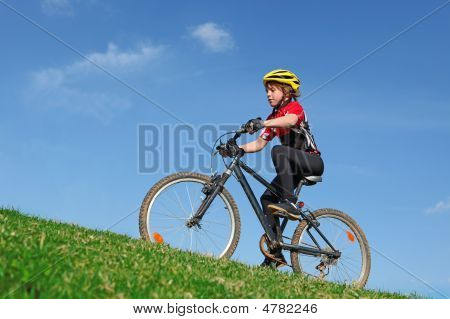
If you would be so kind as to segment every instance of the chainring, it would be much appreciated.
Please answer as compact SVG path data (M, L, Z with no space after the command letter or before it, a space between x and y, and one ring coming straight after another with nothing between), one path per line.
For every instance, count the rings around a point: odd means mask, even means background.
M270 253L268 241L267 236L266 234L263 234L260 239L259 244L259 246L260 250L265 257L268 258L273 261L276 262L286 265L289 265L282 260L276 257L272 254Z

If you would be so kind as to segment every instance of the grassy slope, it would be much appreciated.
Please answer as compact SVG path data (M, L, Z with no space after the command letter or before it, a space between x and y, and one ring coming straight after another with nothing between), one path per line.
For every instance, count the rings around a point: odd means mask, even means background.
M403 298L399 295L363 290L311 280L295 274L280 273L272 270L249 266L233 261L219 260L175 250L163 245L157 245L110 232L98 231L24 215L19 212L0 208L0 298L7 298Z

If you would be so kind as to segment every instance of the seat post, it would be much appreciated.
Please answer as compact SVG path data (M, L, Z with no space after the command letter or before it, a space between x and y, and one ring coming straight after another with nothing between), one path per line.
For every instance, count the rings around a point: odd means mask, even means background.
M301 180L300 181L295 191L295 194L294 194L296 198L298 198L300 191L303 185L303 181L304 183L303 179Z

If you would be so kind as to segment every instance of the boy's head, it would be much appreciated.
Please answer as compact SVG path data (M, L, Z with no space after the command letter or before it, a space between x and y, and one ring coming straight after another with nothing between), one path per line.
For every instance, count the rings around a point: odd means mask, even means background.
M272 107L278 107L285 104L300 95L299 92L300 82L298 78L295 74L291 72L286 70L282 70L278 69L268 73L264 76L263 81L267 94L268 100Z

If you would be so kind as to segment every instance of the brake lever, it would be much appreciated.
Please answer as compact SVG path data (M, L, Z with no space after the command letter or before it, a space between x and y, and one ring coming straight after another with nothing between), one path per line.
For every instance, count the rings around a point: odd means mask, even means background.
M240 128L234 132L237 134L239 134L246 133L247 131L245 127L245 124L242 124Z
M214 157L217 153L219 153L221 149L224 150L226 150L226 146L227 144L222 142L222 140L220 140L220 143L217 147L216 145L216 149L213 153Z

